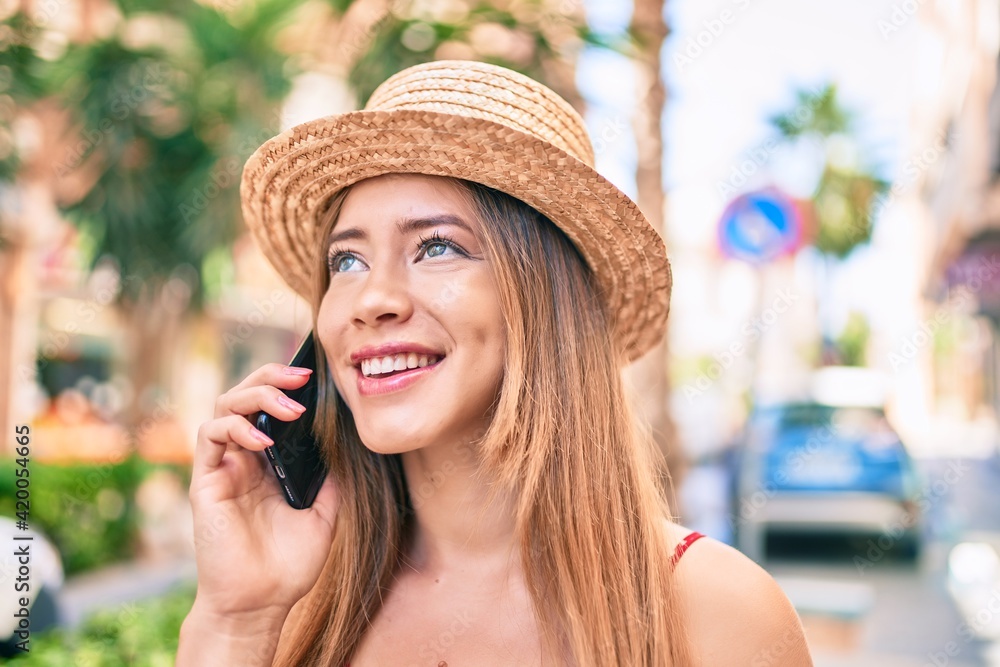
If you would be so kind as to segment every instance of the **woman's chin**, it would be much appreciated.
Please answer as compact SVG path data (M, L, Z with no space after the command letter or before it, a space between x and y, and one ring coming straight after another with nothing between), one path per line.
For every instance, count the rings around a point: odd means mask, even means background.
M401 430L393 429L389 430L380 430L376 433L368 432L363 433L359 432L360 437L366 448L375 453L386 455L402 453L419 449L424 446L424 439L411 429Z
M404 452L398 447L394 447L389 443L383 443L373 444L366 440L362 440L363 443L368 450L376 454L385 455L400 454ZM381 446L383 444L386 446Z

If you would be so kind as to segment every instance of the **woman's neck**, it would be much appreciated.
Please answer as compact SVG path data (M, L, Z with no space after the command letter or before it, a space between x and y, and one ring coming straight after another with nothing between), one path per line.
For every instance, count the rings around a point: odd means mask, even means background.
M514 504L510 495L490 504L484 481L476 475L477 463L468 444L464 442L430 447L402 454L404 473L414 509L412 549L405 562L410 568L421 573L489 571L504 569L519 561L514 529L515 519Z

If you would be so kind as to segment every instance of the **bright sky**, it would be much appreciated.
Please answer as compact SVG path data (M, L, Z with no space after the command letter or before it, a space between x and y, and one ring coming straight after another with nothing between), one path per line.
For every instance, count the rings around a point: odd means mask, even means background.
M672 100L666 121L667 151L667 182L676 216L701 220L707 214L714 218L724 203L719 193L719 182L727 183L735 167L772 136L766 120L770 114L793 106L795 88L816 88L831 80L837 84L842 103L857 114L857 130L863 145L871 149L870 161L891 178L900 163L907 136L917 34L915 21L884 37L878 22L890 19L893 3L885 0L843 0L837 3L803 2L799 0L727 0L719 2L676 2L671 5L670 20L675 32L664 58ZM807 195L812 185L810 173L798 179L777 154L764 163L778 172L773 175L787 187Z
M733 167L769 138L768 115L792 106L796 87L814 88L831 79L837 84L842 102L857 113L859 136L871 151L872 161L891 177L900 160L907 129L917 38L914 21L883 37L878 21L889 19L895 0L842 0L836 3L794 0L669 0L668 17L672 33L663 57L668 87L668 111L665 123L667 185L673 196L701 198L707 185L716 200L718 181L728 178ZM614 126L614 113L628 115L634 92L634 76L621 57L594 50L581 59L579 86L593 107L587 118L591 131L599 136L606 126ZM625 190L633 194L634 149L611 142L602 169ZM631 6L617 0L588 0L587 9L591 24L609 31L628 22Z
M857 134L869 152L868 161L890 181L906 161L909 116L916 78L921 39L917 20L907 15L898 30L883 35L894 8L903 0L841 0L835 3L797 0L667 0L671 34L663 57L668 87L668 109L664 124L669 237L675 244L705 247L715 236L716 223L729 197L720 193L720 184L729 182L734 170L772 136L767 117L793 106L795 88L816 88L830 80L836 83L842 103L857 114ZM577 83L590 104L586 120L598 149L598 170L634 197L635 140L628 125L634 93L633 69L622 58L593 50L582 59ZM739 192L771 181L801 196L810 194L815 177L787 152L776 151L757 161L764 165L753 179L735 190ZM592 25L606 31L627 24L632 4L615 0L587 0L588 17ZM846 312L847 301L866 298L863 294L843 294L842 310ZM869 312L875 304L856 303ZM940 5L955 5L961 0L951 0ZM863 252L854 263L864 263ZM618 131L623 118L626 132Z

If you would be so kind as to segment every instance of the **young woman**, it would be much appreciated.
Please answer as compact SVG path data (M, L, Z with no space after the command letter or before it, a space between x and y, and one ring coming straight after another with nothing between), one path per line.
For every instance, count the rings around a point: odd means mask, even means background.
M651 439L635 422L621 383L621 367L650 349L664 333L672 278L663 242L630 200L593 170L593 153L581 119L567 103L539 83L503 68L465 61L440 61L404 70L381 85L363 111L319 119L292 129L265 143L247 163L242 184L244 216L262 250L290 285L313 302L320 394L318 425L331 471L311 509L291 509L258 453L270 443L247 420L260 409L288 421L302 413L280 390L303 386L308 370L266 364L218 399L215 417L199 431L191 489L198 562L198 594L181 634L177 665L432 665L573 665L710 666L811 664L798 616L772 577L738 551L675 524L657 484Z

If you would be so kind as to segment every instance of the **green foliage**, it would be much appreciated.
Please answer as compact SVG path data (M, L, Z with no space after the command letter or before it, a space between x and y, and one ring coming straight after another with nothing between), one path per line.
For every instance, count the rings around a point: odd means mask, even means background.
M116 609L99 611L86 618L77 631L55 629L31 635L31 652L21 655L15 664L25 667L64 667L68 665L91 665L105 667L173 667L178 645L180 628L194 601L196 586L192 583L179 586L159 598L123 605Z
M813 197L814 210L818 224L813 244L820 252L843 260L858 246L869 242L873 231L871 211L877 196L889 186L886 182L872 175L832 165L827 163Z
M849 132L854 120L854 115L842 107L837 96L836 84L829 83L816 91L800 90L795 93L796 101L792 109L772 116L769 120L772 125L777 128L783 137L790 139L812 134L826 137Z
M823 169L813 197L816 228L812 244L822 254L844 260L857 246L869 243L872 233L872 215L878 196L887 190L889 183L877 176L872 169L846 162L843 156L845 149L856 149L856 142L852 137L855 115L843 107L837 96L836 86L830 83L815 91L802 90L796 91L796 102L793 107L772 117L770 123L788 144L808 139L817 141L822 148Z
M97 177L81 200L69 203L63 209L80 227L94 247L93 263L106 256L114 259L123 277L121 297L130 302L150 302L171 278L182 277L188 283L195 308L203 303L201 271L206 257L219 247L228 246L240 231L238 183L244 161L262 137L277 133L277 105L291 87L286 72L287 58L272 45L276 34L300 2L260 1L233 18L191 0L174 0L168 4L121 2L125 26L131 19L153 22L165 37L140 44L124 39L124 27L108 39L73 45L60 60L53 76L64 105L75 112L80 126L78 141L59 171L66 173L79 169Z
M866 353L871 331L868 321L863 314L855 311L850 314L846 325L836 341L836 345L841 365L862 367L866 365Z
M134 500L136 489L149 472L165 466L144 461L134 454L117 463L60 465L30 461L30 494L29 525L38 528L52 540L61 555L65 573L69 575L133 557L139 528L139 513ZM0 514L15 517L15 462L10 459L0 459ZM169 466L185 480L190 473L184 466Z
M390 11L364 35L359 35L354 44L341 45L341 51L353 64L348 80L357 94L359 106L363 106L380 83L402 69L439 58L438 49L446 43L465 45L470 51L470 57L510 68L547 83L563 96L571 97L574 91L560 89L557 83L549 80L548 64L587 44L624 51L630 47L631 36L614 36L595 33L574 16L554 11L552 3L535 0L507 4L484 0L471 2L457 13L448 14L422 3L398 0L390 4ZM483 43L498 42L508 38L517 46L507 49L483 49ZM497 34L491 39L476 38L476 29L490 28Z
M19 166L12 126L17 107L27 105L48 93L46 82L47 62L38 57L31 45L31 40L40 30L25 14L18 12L3 23L8 30L0 39L0 181L12 181ZM11 103L3 103L6 98Z

